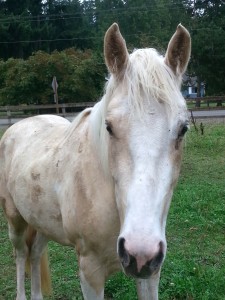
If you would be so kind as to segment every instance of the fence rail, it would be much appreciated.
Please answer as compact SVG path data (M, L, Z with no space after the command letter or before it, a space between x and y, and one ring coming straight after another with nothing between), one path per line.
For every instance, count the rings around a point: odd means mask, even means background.
M91 107L97 102L84 102L80 103L69 103L61 104L55 105L57 104L35 105L17 105L0 106L0 119L22 118L27 117L34 115L41 114L57 114L57 107L59 110L59 115L64 117L71 116L87 107ZM221 109L225 110L225 96L217 96L213 97L193 98L186 98L187 105L190 111L201 110L208 110L217 109L215 110Z
M208 97L202 97L190 98L186 98L187 105L190 110L194 110L215 109L225 109L225 96L212 96Z
M49 113L55 113L56 115L57 109L58 107L59 111L59 115L67 116L65 115L70 114L74 112L80 111L84 109L84 108L91 107L96 103L94 102L83 102L81 103L71 103L61 104L55 105L57 104L36 105L16 105L0 106L0 118L4 118L4 117L8 118L13 117L22 116L26 117L38 114Z

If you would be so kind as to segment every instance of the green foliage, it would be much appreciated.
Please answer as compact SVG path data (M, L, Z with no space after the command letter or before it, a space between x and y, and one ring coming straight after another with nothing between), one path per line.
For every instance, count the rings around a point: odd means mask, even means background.
M142 47L154 47L162 53L166 51L167 44L177 25L181 22L190 31L192 39L192 50L191 63L188 70L189 75L197 76L199 82L205 82L207 95L225 95L225 2L221 0L169 0L153 0L149 1L143 0L87 0L83 1L75 0L51 0L19 1L8 0L0 2L0 57L5 60L15 58L28 59L33 53L41 50L47 53L51 53L56 50L61 51L73 47L82 51L90 48L96 60L103 48L103 39L106 29L114 22L118 22L122 33L126 40L129 50ZM93 82L93 98L99 93L99 88L102 84L103 80L91 75L91 85ZM82 88L83 94L78 89L73 87L69 91L75 90L81 97L86 98L86 90ZM95 72L96 66L93 61L82 68L94 67L91 72ZM39 101L46 102L49 96L47 92ZM28 97L40 98L40 94L34 95ZM77 80L82 86L87 84ZM69 98L77 97L69 93ZM85 73L84 78L88 78ZM23 86L19 91L23 91ZM9 98L13 98L10 93ZM16 102L15 98L12 102ZM11 93L18 94L12 91Z
M190 30L192 38L192 52L191 67L192 73L196 74L200 81L204 81L206 85L206 95L225 95L225 71L224 67L225 63L225 2L219 0L213 1L197 0L191 9L190 2L187 11L189 12L192 22L190 25Z
M10 59L5 62L0 61L0 105L31 104L38 104L53 103L53 91L51 85L53 76L56 76L58 84L58 93L60 102L73 102L94 101L98 100L104 80L104 75L106 71L103 63L101 57L93 54L92 51L81 51L71 48L61 52L55 51L50 55L42 51L35 52L28 60L16 59Z

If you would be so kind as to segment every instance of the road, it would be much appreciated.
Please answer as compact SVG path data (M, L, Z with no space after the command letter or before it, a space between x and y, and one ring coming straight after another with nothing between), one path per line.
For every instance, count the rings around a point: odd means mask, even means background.
M225 110L221 109L222 110L200 110L192 111L192 113L195 119L196 118L225 118Z
M192 113L194 118L198 119L205 118L225 118L225 109L223 110L201 110L193 111ZM12 118L8 119L6 118L4 119L0 119L0 127L2 128L6 128L15 123L23 119L19 118ZM67 119L71 121L72 121L77 114L76 113L72 116L68 116ZM190 111L189 114L191 115Z

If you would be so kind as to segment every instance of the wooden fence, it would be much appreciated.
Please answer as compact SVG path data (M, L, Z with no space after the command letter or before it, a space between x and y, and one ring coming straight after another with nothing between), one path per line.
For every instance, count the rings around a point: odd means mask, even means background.
M207 109L205 110L214 109L225 109L225 96L214 96L209 97L204 97L190 98L186 98L187 105L190 110L200 110Z
M23 118L35 115L42 114L58 114L55 112L59 111L58 115L65 117L72 116L76 113L88 107L92 107L96 102L83 102L81 103L72 103L60 104L32 105L4 106L0 106L0 119L4 119ZM193 98L186 98L187 104L190 111L200 110L223 109L225 110L225 96L221 97L215 97Z
M58 115L66 117L67 116L72 115L77 112L79 112L88 107L92 107L95 103L96 102L83 102L81 103L71 103L61 104L55 105L57 104L35 105L30 105L4 106L0 106L0 119L9 118L23 118L35 115L42 114L57 114L57 111L59 111Z

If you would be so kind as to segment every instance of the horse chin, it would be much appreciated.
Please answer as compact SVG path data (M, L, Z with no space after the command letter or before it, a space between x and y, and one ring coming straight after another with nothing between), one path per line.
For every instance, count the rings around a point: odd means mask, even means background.
M136 262L134 258L132 259L131 257L131 261L132 263L128 266L124 266L123 262L121 262L121 264L123 271L126 275L134 278L143 279L147 279L156 274L160 271L161 265L151 265L147 264L142 267L140 271L138 271Z

